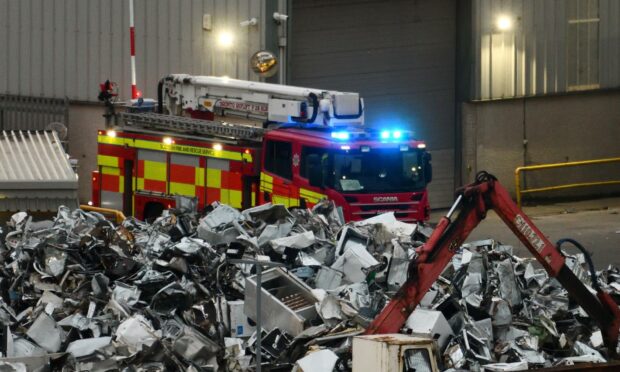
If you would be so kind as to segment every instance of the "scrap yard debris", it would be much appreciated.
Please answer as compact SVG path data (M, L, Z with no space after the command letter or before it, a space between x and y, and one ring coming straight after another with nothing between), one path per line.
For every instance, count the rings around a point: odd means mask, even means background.
M263 365L271 370L322 371L348 371L352 365L352 338L363 333L407 277L409 263L433 231L429 226L399 222L391 212L362 221L345 224L333 202L323 201L310 210L268 204L242 211L217 203L202 214L187 210L169 210L150 224L131 218L116 226L97 213L60 207L54 220L34 222L26 213L16 213L2 229L0 291L0 318L2 322L0 349L2 370L125 371L244 371L254 369L257 353L261 353ZM514 256L512 248L490 239L463 245L400 332L436 340L440 369L506 371L607 361L609 353L593 320L569 298L566 291L531 259ZM255 265L232 261L242 259L283 264L279 267L263 269L261 279L262 344L258 351L255 327L257 275ZM620 300L620 270L612 267L597 273L598 284ZM583 255L566 253L570 266L583 282L592 284Z

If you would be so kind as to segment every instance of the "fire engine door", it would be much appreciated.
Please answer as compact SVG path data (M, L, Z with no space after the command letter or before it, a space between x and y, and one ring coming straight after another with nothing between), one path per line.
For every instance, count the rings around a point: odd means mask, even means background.
M293 175L293 169L292 165L295 160L293 159L292 142L271 140L266 143L265 150L265 162L264 169L272 174L263 173L261 183L262 192L266 192L273 204L282 204L288 207L299 205L299 188L292 183ZM297 165L300 159L297 157Z

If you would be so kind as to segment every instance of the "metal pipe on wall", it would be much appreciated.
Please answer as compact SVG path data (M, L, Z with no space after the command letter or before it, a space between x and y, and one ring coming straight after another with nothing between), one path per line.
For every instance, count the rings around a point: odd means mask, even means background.
M279 57L280 69L278 74L279 84L286 84L287 66L287 61L286 54L287 56L288 31L288 21L280 22L279 27L278 33L279 37L278 39ZM279 0L278 9L281 14L287 14L287 7L286 0Z

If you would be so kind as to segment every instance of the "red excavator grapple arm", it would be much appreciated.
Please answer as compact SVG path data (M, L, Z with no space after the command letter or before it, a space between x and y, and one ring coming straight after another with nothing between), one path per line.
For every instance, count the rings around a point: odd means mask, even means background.
M592 285L597 292L595 297L575 275L565 263L565 259L557 247L551 243L514 202L504 187L491 175L485 172L479 172L475 182L457 191L457 199L447 215L441 219L430 238L417 252L417 256L410 265L408 279L366 331L367 334L397 333L413 311L471 232L485 217L488 210L493 209L552 277L556 278L568 292L570 297L586 311L590 317L597 321L604 336L605 343L610 353L615 354L620 326L620 310L610 295L598 286L591 261L585 251L593 278ZM581 248L575 241L567 240ZM458 216L451 218L458 210Z

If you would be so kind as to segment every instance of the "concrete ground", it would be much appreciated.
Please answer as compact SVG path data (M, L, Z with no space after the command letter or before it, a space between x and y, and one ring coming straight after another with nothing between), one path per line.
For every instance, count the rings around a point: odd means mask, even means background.
M524 211L533 221L536 226L554 243L561 238L573 238L582 244L586 249L592 253L592 258L597 269L601 269L611 265L620 266L620 198L604 198L593 200L557 203L553 204L524 207ZM514 245L516 255L525 257L531 256L526 248L504 224L492 210L485 220L475 229L467 240L469 241L492 238L505 244ZM437 211L431 214L431 223L436 223L447 211Z

